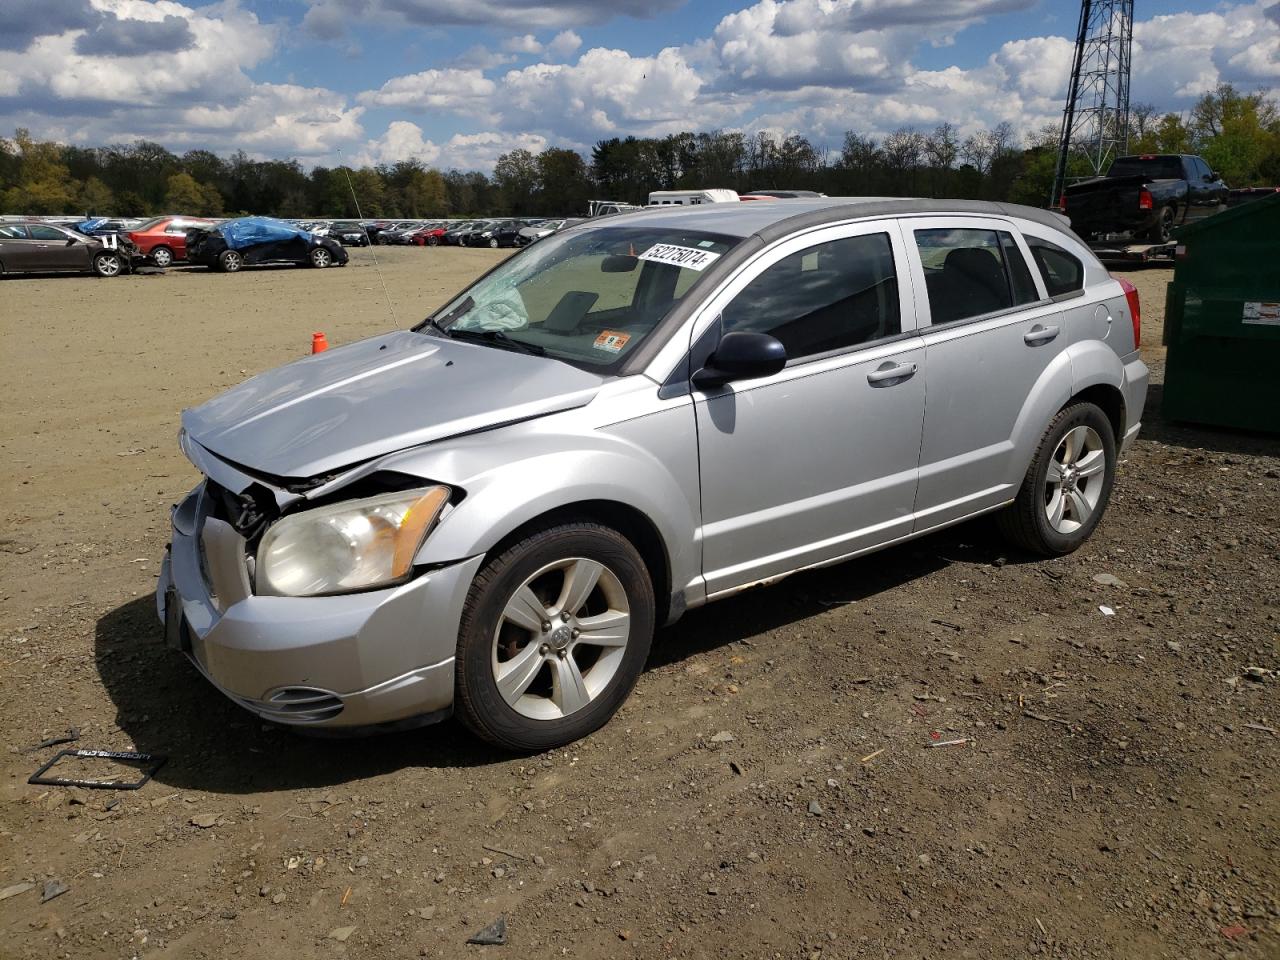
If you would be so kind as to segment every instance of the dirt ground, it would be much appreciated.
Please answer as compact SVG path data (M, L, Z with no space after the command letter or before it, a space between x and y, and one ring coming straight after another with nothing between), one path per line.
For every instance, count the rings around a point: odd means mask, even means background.
M1280 957L1280 683L1265 671L1280 667L1280 441L1172 425L1159 419L1165 270L1131 274L1143 291L1145 351L1155 374L1144 435L1122 468L1108 517L1090 544L1068 559L1036 562L1006 549L985 520L720 603L662 632L634 697L606 729L564 751L517 759L485 749L454 723L360 742L310 740L263 725L222 697L162 643L151 597L171 505L197 478L175 447L179 411L254 373L306 353L314 329L336 344L416 320L499 256L485 250L380 250L394 322L367 250L343 270L269 270L226 276L181 269L149 277L0 280L0 718L0 958L400 958L404 957L1161 958ZM137 793L29 786L26 778L58 748L28 748L77 727L80 747L168 754L168 763ZM466 938L505 914L508 946L465 946Z

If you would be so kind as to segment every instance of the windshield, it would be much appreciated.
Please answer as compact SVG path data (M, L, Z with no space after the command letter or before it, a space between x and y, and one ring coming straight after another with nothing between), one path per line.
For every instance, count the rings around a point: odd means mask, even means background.
M491 337L489 343L508 339L571 363L595 369L619 365L649 336L668 311L681 300L702 272L737 243L738 238L668 227L607 227L555 235L503 263L432 317L450 334L460 337L502 333L504 337Z
M1117 158L1112 164L1107 174L1108 177L1118 177L1140 175L1153 179L1181 179L1183 175L1181 158L1177 156L1152 156L1150 157L1127 157Z

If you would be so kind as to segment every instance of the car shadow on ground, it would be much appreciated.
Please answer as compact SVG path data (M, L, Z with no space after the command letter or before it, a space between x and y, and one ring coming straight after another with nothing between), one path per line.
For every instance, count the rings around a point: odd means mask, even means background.
M1280 456L1280 437L1254 432L1175 421L1164 418L1163 407L1165 388L1163 383L1151 383L1148 390L1141 439L1190 450L1202 449L1209 452L1272 456Z
M154 779L170 787L233 794L330 787L414 767L462 768L506 761L512 756L484 745L453 719L427 728L352 739L313 738L261 722L217 692L187 660L164 646L152 596L130 601L98 619L94 652L99 676L117 711L116 722L137 750L170 758ZM1011 553L1000 541L990 520L978 520L874 555L792 576L772 587L753 590L694 611L657 635L647 669L660 667L812 617L835 606L869 599L884 591L899 589L958 560L968 563L1022 563L1035 559Z

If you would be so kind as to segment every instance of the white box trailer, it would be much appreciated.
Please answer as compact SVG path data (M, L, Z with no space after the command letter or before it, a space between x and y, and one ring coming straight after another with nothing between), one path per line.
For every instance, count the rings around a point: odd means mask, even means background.
M708 203L739 202L739 196L734 190L726 189L707 189L703 190L684 190L654 191L649 194L648 206L679 205L695 205Z

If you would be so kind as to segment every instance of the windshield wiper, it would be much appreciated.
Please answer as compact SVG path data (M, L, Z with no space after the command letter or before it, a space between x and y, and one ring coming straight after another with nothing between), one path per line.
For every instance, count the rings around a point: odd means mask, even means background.
M448 337L452 337L447 328L443 327L434 317L427 317L415 330L415 332L419 331L424 327L428 326L434 329L443 336Z
M473 298L468 296L452 311L439 320L434 317L428 317L414 329L415 333L425 326L430 326L446 337L453 336L449 332L449 326L471 310L475 305Z
M546 354L546 349L539 345L518 340L499 330L481 330L451 329L447 335L457 339L471 340L542 357Z

